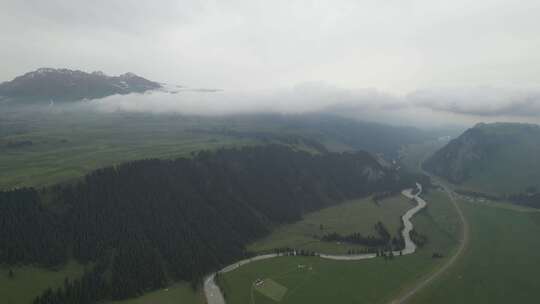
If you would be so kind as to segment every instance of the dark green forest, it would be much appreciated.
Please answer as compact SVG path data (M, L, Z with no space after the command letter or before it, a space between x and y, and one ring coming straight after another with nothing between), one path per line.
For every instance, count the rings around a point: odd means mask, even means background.
M381 165L368 152L310 154L279 145L268 145L196 153L192 157L172 160L141 160L96 170L77 182L38 189L27 188L0 192L0 263L9 265L32 264L47 266L59 265L72 258L84 264L93 265L92 269L77 280L65 282L64 287L58 290L48 290L35 300L35 304L72 303L93 303L100 300L129 298L163 286L172 280L190 280L196 288L204 275L251 253L245 251L246 244L268 233L271 226L299 220L305 213L350 199L379 193L396 192L413 184L415 177Z

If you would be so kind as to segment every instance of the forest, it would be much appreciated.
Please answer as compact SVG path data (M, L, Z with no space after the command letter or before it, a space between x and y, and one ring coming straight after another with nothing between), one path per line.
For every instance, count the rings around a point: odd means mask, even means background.
M245 248L246 244L269 233L269 227L298 220L306 213L350 199L379 193L396 192L413 185L416 178L391 167L383 167L368 152L311 154L279 145L267 145L198 152L189 157L170 160L150 159L130 162L97 170L77 181L40 189L26 188L0 192L0 263L10 265L33 264L48 266L58 265L73 259L94 267L77 280L66 281L62 289L48 290L35 300L35 304L78 303L92 303L106 299L125 299L165 286L168 282L180 280L191 281L196 289L204 275L226 264L249 255Z

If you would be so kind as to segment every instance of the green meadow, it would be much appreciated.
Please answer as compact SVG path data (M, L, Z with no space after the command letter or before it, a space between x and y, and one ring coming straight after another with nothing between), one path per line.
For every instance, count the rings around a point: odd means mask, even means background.
M401 226L401 216L413 206L408 200L396 196L381 201L377 204L370 198L359 199L345 202L340 204L307 214L298 222L277 227L270 235L248 246L248 250L255 252L267 251L276 248L289 247L325 253L345 254L350 249L359 249L363 247L349 244L319 241L321 236L334 232L345 235L359 232L364 235L377 235L374 226L378 221L382 222L393 236L397 236Z
M202 291L194 292L189 283L180 282L159 290L147 293L140 297L126 300L109 302L109 304L180 304L202 304L206 303Z
M255 289L254 283L258 279L270 279L287 289L279 303L384 303L400 293L419 279L424 277L441 265L455 249L460 232L460 226L455 210L444 193L435 191L425 196L429 206L412 219L417 231L428 237L428 243L414 254L387 260L383 258L355 261L340 261L328 260L315 257L282 257L255 262L220 276L219 283L223 290L229 304L252 303L278 303L270 297ZM445 253L445 257L438 259L431 258L434 252ZM360 213L355 217L359 223L364 220L364 214ZM409 203L403 198L404 203Z
M151 115L141 115L113 114L107 115L75 114L64 115L64 121L58 115L46 116L37 116L41 120L33 121L14 118L8 135L0 136L0 189L28 186L44 186L76 179L95 169L128 161L149 158L172 158L187 156L196 151L216 149L222 147L255 144L252 140L194 131L199 122L197 118L176 116L165 118L157 118ZM30 142L32 144L8 148L9 143ZM20 130L16 127L22 124L26 127Z
M82 276L85 267L74 262L70 262L65 265L57 269L48 269L32 266L9 267L0 266L0 302L4 304L28 304L32 303L33 299L38 296L49 287L55 289L63 286L65 278L73 279ZM13 272L13 278L8 276L10 268Z
M540 212L532 212L528 210L501 208L501 204L489 205L459 202L470 225L470 240L464 255L439 279L435 281L426 289L415 297L411 303L536 303L540 282L537 278L540 267L540 240L537 236L540 232Z

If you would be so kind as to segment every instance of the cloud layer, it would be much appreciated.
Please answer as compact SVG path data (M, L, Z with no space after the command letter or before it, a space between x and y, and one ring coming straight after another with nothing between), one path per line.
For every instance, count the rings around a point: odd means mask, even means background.
M447 89L434 89L418 91L409 95L408 98L415 105L431 109L436 111L447 112L458 114L488 117L506 116L529 117L540 117L540 89L536 88L526 89L506 89L487 87L477 87L473 88Z
M218 87L230 90L257 90L291 86L297 83L322 81L351 89L371 87L400 95L423 87L492 85L503 86L512 84L525 85L540 84L540 34L539 1L477 0L432 1L428 0L277 0L273 1L253 0L216 1L212 0L97 0L93 1L71 0L3 0L0 4L0 37L2 65L0 80L7 80L23 73L43 66L73 68L89 71L102 70L114 75L130 71L158 81L205 87Z
M182 91L177 94L157 94L138 96L115 96L96 103L103 111L123 110L128 111L177 112L197 114L220 114L262 111L286 112L327 111L373 120L418 124L453 122L468 123L473 120L538 120L540 87L540 0L475 0L434 1L428 0L273 0L234 0L226 1L204 0L91 0L2 0L0 4L0 55L3 64L0 70L0 82L43 66L72 68L88 71L101 70L111 74L134 72L152 80L196 87L223 88L222 92L209 93Z
M306 83L295 87L269 90L239 91L214 91L182 89L176 93L156 92L145 94L117 95L89 102L87 106L106 112L118 111L164 113L177 113L199 115L221 115L264 112L289 113L324 112L358 118L364 120L376 121L400 125L413 125L422 127L451 124L462 125L470 125L480 121L507 121L540 122L540 90L531 88L527 89L505 89L485 87L474 87L421 90L403 96L386 93L373 89L364 89L350 90L328 85L324 83Z

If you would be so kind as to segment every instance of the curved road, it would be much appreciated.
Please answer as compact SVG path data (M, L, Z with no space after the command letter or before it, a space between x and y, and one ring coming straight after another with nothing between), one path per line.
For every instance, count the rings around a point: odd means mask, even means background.
M393 255L405 255L414 253L416 250L416 246L410 237L410 233L413 228L413 224L410 220L419 211L426 206L426 202L420 197L422 190L421 184L417 183L418 192L413 195L411 189L403 190L402 194L408 198L417 202L416 206L408 210L402 217L404 228L402 231L403 238L405 242L405 248L401 251L395 251ZM203 287L206 299L208 304L226 304L225 300L221 291L215 280L216 273L213 273L205 278ZM266 254L257 256L234 263L218 271L217 273L225 273L236 269L244 265L252 262L277 257L281 255L277 254ZM341 255L336 255L318 254L320 258L336 260L345 260L343 261L359 260L375 258L376 254Z
M439 277L455 263L464 251L469 240L469 227L465 217L461 209L457 203L454 194L454 192L443 183L439 182L437 178L426 173L437 185L441 186L450 198L459 216L462 226L462 238L455 254L442 266L432 273L426 278L422 280L410 289L397 298L390 302L392 304L398 304L405 303L433 281Z

